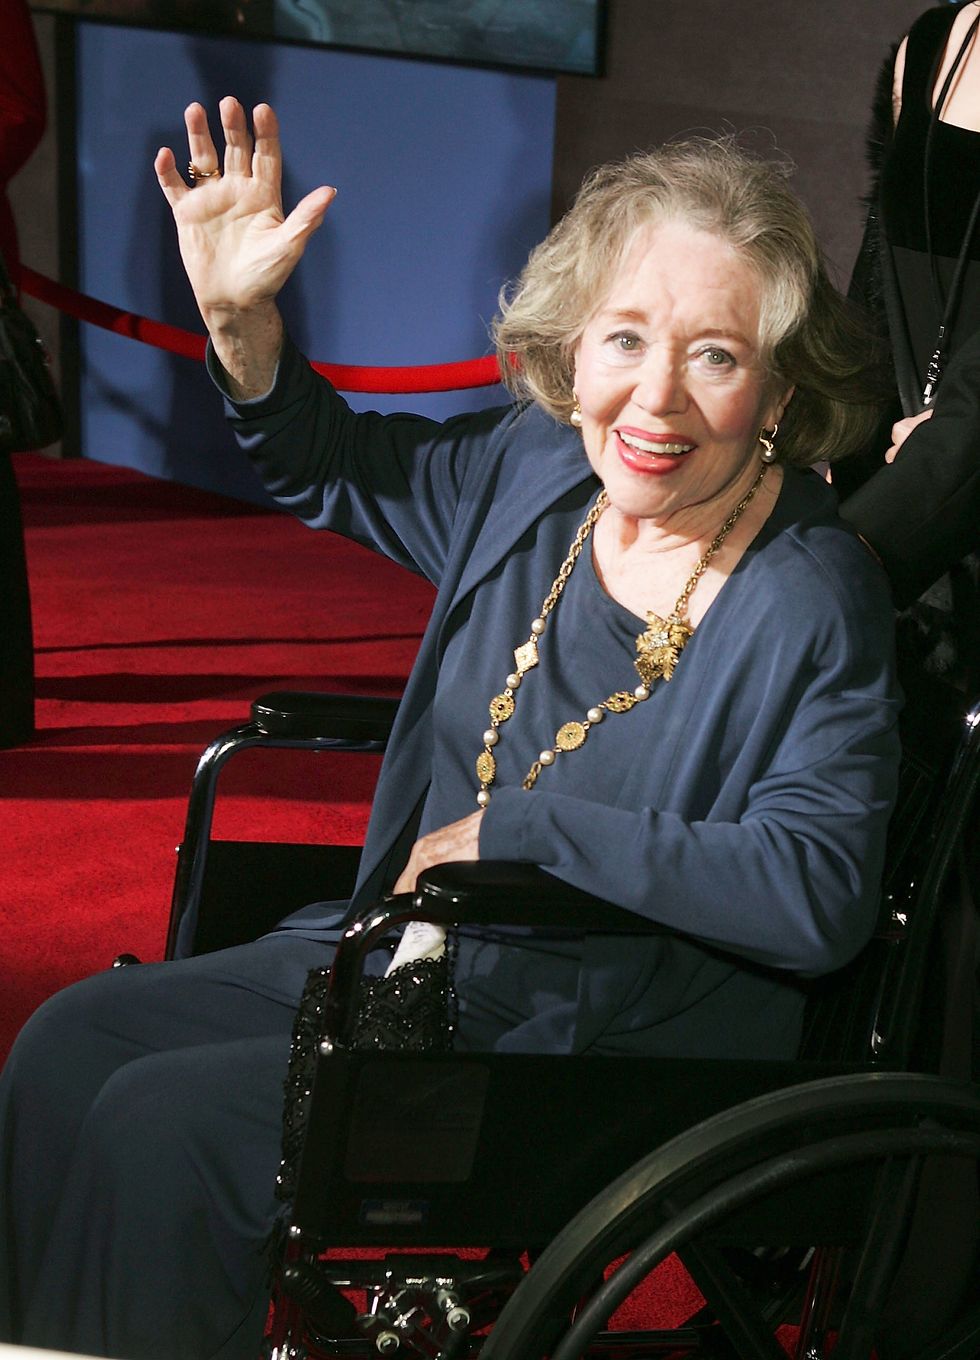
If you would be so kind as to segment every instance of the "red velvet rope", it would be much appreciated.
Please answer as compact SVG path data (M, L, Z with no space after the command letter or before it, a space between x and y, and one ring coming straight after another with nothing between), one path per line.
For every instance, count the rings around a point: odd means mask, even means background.
M204 358L207 337L128 312L81 294L21 264L18 283L25 293L75 318L167 351L198 360ZM384 367L313 363L312 367L342 391L352 392L398 394L450 391L490 386L500 381L499 365L493 355L472 360L429 365Z

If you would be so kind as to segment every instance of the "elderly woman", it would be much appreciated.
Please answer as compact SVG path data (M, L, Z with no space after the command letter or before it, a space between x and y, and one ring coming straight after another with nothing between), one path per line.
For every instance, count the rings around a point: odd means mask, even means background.
M861 948L872 926L898 755L887 585L870 553L837 518L832 490L805 465L860 443L874 414L860 375L866 350L825 278L808 219L778 170L722 143L680 144L598 171L529 263L496 324L503 369L519 398L513 405L440 424L409 416L356 415L306 364L285 335L273 300L334 195L321 187L283 217L277 123L267 105L254 110L254 147L239 103L223 100L224 175L200 105L187 110L193 185L183 183L169 149L157 155L157 175L175 214L184 262L212 338L211 367L239 438L277 500L311 524L351 536L432 579L440 588L379 783L354 909L439 862L494 857L529 861L677 931L639 944L459 940L455 960L459 1048L615 1054L792 1056L808 977L841 966ZM293 1014L308 969L325 962L342 908L318 903L258 942L221 953L97 976L55 997L28 1023L6 1073L4 1333L15 1340L134 1359L254 1356L263 1321L264 1242L272 1224L283 1080ZM422 938L402 948L437 951L440 942Z

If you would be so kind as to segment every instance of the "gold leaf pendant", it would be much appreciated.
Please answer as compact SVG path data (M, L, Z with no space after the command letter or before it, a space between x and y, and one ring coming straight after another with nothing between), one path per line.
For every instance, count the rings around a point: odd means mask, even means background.
M647 617L648 629L636 638L637 657L635 667L644 684L649 685L661 678L667 681L671 679L683 648L693 634L693 629L675 615L666 620L650 611Z

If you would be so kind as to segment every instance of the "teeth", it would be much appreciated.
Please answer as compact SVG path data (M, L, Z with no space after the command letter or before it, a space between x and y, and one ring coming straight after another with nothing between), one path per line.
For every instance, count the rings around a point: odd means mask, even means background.
M621 434L620 438L630 447L638 451L647 453L680 454L691 451L696 445L689 443L671 442L646 440L633 435Z

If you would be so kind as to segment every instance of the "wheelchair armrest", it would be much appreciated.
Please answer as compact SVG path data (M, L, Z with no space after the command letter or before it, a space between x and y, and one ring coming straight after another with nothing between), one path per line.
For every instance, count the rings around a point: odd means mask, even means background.
M399 702L396 698L294 691L275 691L258 697L251 705L251 720L271 736L298 741L321 738L352 741L385 741L390 733Z
M536 865L507 861L478 861L439 864L421 874L417 895L420 918L460 924L525 926L579 933L663 933L664 927L566 883ZM449 912L436 918L423 913L436 910Z
M415 892L393 895L365 910L347 927L337 945L323 1017L322 1033L331 1041L347 1033L356 1008L357 990L367 953L391 930L416 919L444 925L516 926L573 935L593 933L670 934L667 928L573 887L534 865L505 861L446 863L423 872Z

